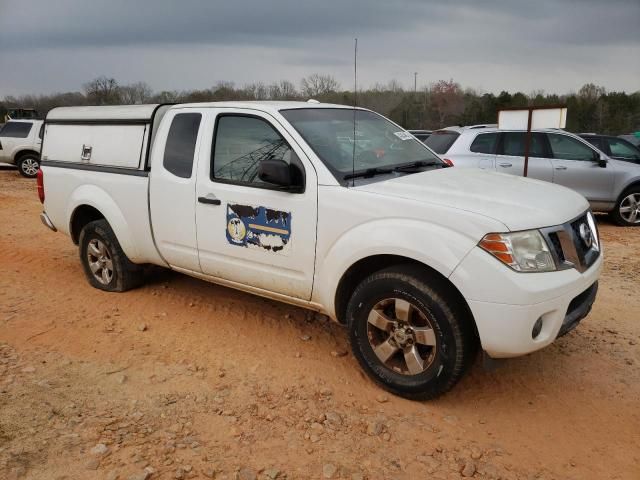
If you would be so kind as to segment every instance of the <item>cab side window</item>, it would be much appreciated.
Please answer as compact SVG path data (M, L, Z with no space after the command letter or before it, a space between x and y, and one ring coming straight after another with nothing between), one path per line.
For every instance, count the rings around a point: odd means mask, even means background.
M30 132L33 125L31 122L7 122L4 126L0 131L0 137L21 138L27 138Z
M593 150L585 144L567 135L555 134L547 134L549 141L551 150L554 158L568 160L591 161L595 160L595 151Z
M201 119L201 113L178 113L173 119L170 127L164 152L163 165L166 170L179 177L184 178L191 178L197 137Z
M483 134L480 134L475 138L470 147L470 151L477 153L488 154L495 154L498 135L498 133L487 133Z
M273 188L272 184L263 181L257 176L261 162L268 160L281 160L296 167L290 170L299 177L293 179L294 183L302 185L304 181L301 177L303 170L302 164L293 150L285 140L267 121L257 117L229 114L219 116L215 128L212 168L211 175L212 180L264 188Z

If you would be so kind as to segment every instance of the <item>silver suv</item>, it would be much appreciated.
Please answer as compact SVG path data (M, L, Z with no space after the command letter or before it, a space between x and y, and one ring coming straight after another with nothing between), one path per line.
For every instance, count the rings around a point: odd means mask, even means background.
M640 225L640 165L613 159L576 135L558 129L536 130L532 135L528 168L528 177L563 185L579 192L589 201L593 210L610 213L615 222L625 226ZM523 175L524 165L525 131L498 130L495 125L477 125L466 127L450 127L434 132L424 143L442 157L448 159L457 167L479 168L517 175Z

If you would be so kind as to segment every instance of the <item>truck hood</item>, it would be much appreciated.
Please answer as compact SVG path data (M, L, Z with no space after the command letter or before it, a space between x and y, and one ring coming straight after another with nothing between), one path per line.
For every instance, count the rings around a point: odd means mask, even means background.
M512 231L546 227L561 224L578 216L590 206L584 197L570 189L547 182L506 174L475 169L464 169L455 167L400 176L387 180L368 183L356 187L356 189L377 194L401 198L468 211L499 221Z

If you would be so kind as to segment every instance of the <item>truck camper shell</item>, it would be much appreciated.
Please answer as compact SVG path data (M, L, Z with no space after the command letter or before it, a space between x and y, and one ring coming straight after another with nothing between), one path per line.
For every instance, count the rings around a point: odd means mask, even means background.
M50 163L54 162L62 168L66 162L71 167L109 167L134 170L148 171L149 167L148 161L151 139L156 131L161 119L171 105L167 104L153 104L147 105L64 107L54 108L47 115L44 126L44 137L47 141L43 144L42 160Z

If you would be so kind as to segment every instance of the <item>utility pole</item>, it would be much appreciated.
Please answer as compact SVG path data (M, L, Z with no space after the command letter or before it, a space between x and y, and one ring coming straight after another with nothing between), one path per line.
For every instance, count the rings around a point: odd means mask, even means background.
M418 72L414 72L414 96L416 95L417 91L417 76Z

